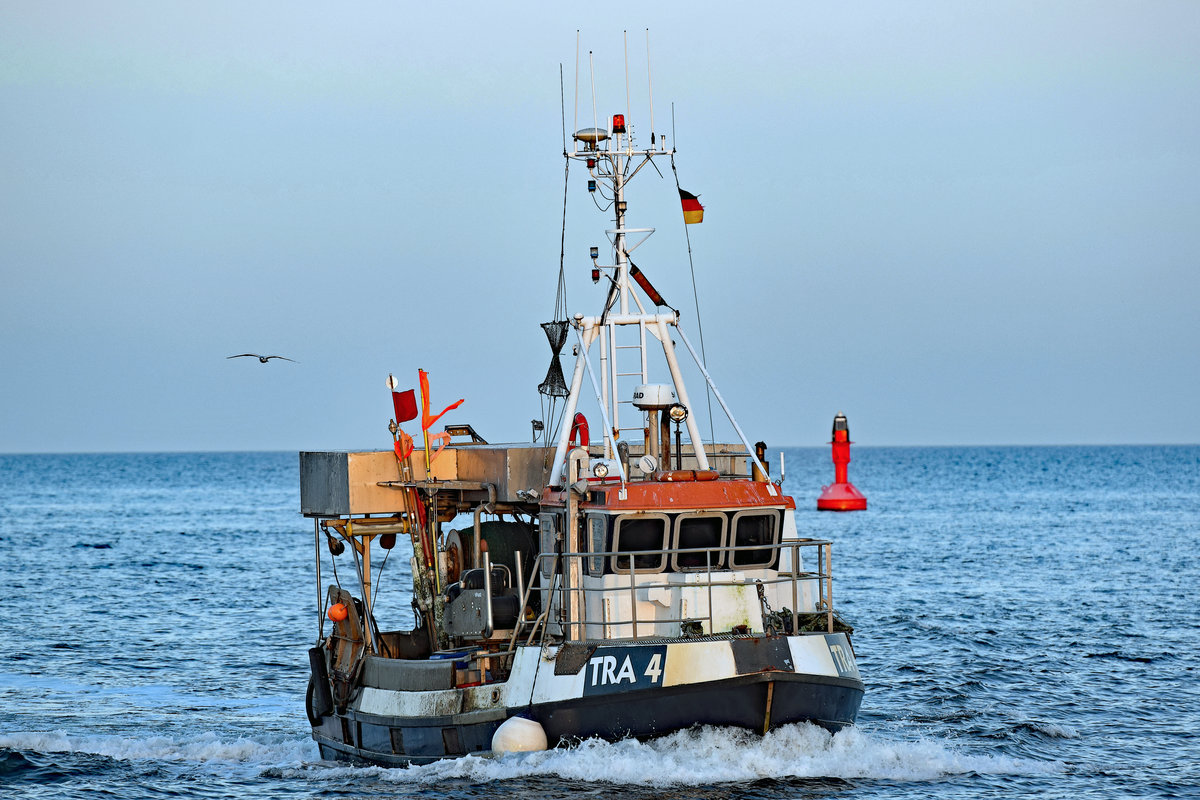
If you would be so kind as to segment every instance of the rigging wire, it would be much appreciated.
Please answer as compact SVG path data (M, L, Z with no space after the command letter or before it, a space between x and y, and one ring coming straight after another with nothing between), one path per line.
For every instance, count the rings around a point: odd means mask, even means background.
M560 63L560 97L562 101L563 127L564 182L564 194L562 220L562 226L560 238L560 264L553 320L565 319L566 309L565 254L565 232L568 197L570 159L567 152L565 130L565 101L562 68Z
M562 223L560 237L560 261L555 302L552 321L565 321L568 306L565 273L565 233L568 203L570 158L566 147L565 124L565 92L562 68L560 63L560 94L563 122L564 188ZM562 423L561 419L554 423L557 399L554 395L542 395L541 405L544 441L548 447L551 440L557 439L558 430ZM556 353L553 358L559 358Z
M700 341L702 362L707 370L707 362L702 322L699 304L690 234L686 221L684 221L684 230L687 248L697 320L697 325ZM706 401L710 430L710 441L716 442L712 411L711 390L706 381ZM677 191L681 191L673 151L670 157L672 171L675 178Z
M376 575L374 592L372 596L371 604L372 610L376 605L383 573L387 561L394 547L386 550L384 558L378 568L376 568Z

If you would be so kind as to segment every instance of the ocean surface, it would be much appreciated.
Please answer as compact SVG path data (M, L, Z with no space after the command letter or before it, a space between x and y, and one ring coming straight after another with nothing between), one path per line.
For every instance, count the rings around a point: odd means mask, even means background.
M300 516L296 453L52 455L0 455L0 798L568 798L1092 798L1200 796L1200 447L856 448L849 477L869 498L869 511L840 514L815 512L815 498L833 476L828 448L786 449L786 489L797 498L800 534L834 540L835 604L856 630L853 640L867 689L857 727L832 736L808 725L787 727L763 738L728 730L696 729L647 743L585 743L578 748L497 759L475 757L406 769L348 767L320 761L303 711L308 649L316 640L316 596L312 524ZM397 616L378 615L384 627L407 621L406 558L399 546L379 590Z

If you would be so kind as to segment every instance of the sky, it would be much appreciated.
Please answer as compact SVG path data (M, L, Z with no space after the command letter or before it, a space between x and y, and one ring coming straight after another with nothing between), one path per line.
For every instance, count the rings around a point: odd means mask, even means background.
M0 0L0 452L388 449L388 373L415 387L418 367L429 371L434 409L466 399L444 422L468 422L492 442L527 439L550 355L539 323L551 319L562 250L571 312L598 313L604 288L591 285L588 252L613 224L590 203L582 169L571 170L564 203L563 127L592 127L592 80L598 117L625 112L643 139L650 129L647 61L653 85L654 129L675 145L679 182L707 206L704 223L684 229L669 162L640 174L630 188L630 225L657 229L634 259L676 309L693 343L703 330L708 368L748 437L777 446L822 445L839 410L860 445L1200 443L1200 3L1056 2L658 3L620 13L605 6L529 2L518 15L502 4ZM244 352L287 355L293 362L226 358ZM717 410L716 438L731 437Z

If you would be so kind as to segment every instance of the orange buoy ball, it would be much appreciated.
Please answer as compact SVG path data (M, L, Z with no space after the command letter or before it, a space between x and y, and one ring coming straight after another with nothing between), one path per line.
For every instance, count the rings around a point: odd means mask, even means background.
M327 613L328 618L335 623L345 621L348 617L348 611L347 606L343 603L336 603L328 608Z

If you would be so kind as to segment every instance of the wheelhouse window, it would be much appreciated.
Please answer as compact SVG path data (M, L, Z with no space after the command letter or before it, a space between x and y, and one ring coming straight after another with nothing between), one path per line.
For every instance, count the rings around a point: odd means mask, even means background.
M619 553L631 553L637 551L658 551L631 556L614 555L613 560L613 572L629 573L631 559L636 572L662 572L666 566L666 553L661 552L667 548L669 525L669 519L664 514L646 514L617 516L613 539L613 550Z
M587 532L589 553L601 555L591 555L586 560L586 569L588 574L594 576L604 574L605 558L603 554L608 550L608 532L609 516L601 514L589 514L587 518Z
M672 570L677 571L687 571L711 569L719 569L723 567L727 516L719 513L682 514L677 518L674 549L712 548L697 552L675 553L672 557Z
M755 549L732 550L730 562L733 568L750 567L771 567L775 563L777 552L772 546L778 541L779 522L779 511L768 512L740 512L734 516L732 541L735 548L747 547Z
M545 554L554 553L557 549L557 515L553 513L544 513L539 516L539 534L540 552ZM554 566L553 559L543 557L541 570L544 578L549 579L553 571Z

